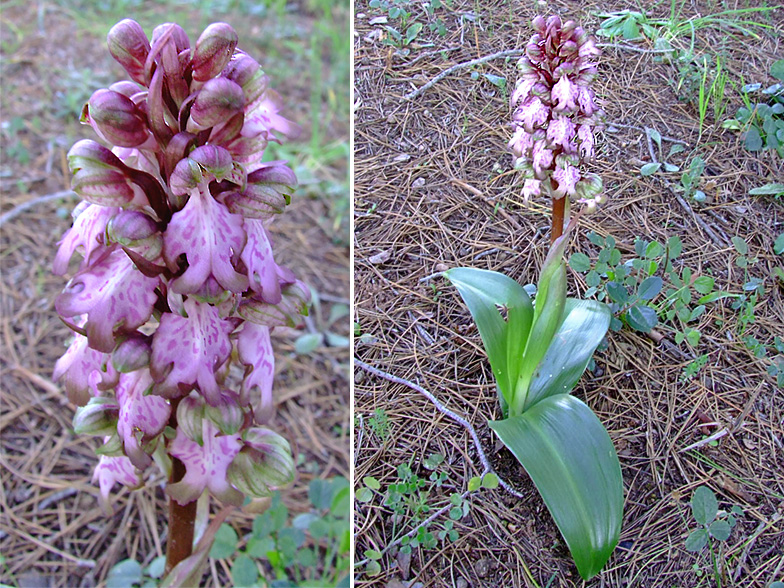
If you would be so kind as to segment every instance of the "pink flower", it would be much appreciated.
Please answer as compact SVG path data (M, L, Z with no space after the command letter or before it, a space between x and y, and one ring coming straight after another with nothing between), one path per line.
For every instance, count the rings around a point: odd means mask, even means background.
M512 117L516 121L522 122L524 127L527 132L532 133L535 127L540 127L544 125L550 116L550 109L537 97L533 96L524 101Z
M556 193L561 197L565 194L571 196L575 196L575 188L581 177L579 170L575 167L567 164L565 167L558 166L551 177L559 184Z
M167 493L179 504L184 505L197 499L206 488L222 501L238 506L242 504L243 495L229 484L226 474L232 461L242 447L241 435L222 435L214 423L205 417L202 421L202 444L198 444L189 438L180 429L169 448L169 453L182 461L186 468L186 474L180 482L168 486Z
M541 192L541 181L534 179L527 179L524 181L523 192L523 196L526 203L532 196L540 196Z
M592 126L588 124L583 124L578 127L577 135L580 142L579 149L581 156L585 158L592 158L594 155L594 135Z
M587 116L591 116L596 111L596 107L594 101L594 94L592 89L587 86L577 86L578 91L577 94L577 101L583 114Z
M102 501L106 506L108 500L109 494L113 486L118 483L131 488L139 488L142 484L142 478L140 473L134 467L129 458L125 456L115 457L101 456L99 462L94 470L94 474L92 479L93 483L98 482L100 489Z
M557 101L555 108L558 111L574 111L576 107L575 99L577 98L577 88L569 79L566 75L563 75L553 88L551 94L553 101Z
M541 176L547 168L549 168L553 161L553 151L547 148L545 140L535 141L532 152L532 164L537 175L537 177Z
M575 126L570 118L563 116L559 116L550 122L547 131L547 138L554 146L562 146L566 152L571 152L571 142L575 135Z

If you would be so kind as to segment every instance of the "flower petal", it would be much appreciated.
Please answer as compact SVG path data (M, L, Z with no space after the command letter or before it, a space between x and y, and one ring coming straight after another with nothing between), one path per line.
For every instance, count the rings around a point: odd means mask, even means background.
M226 207L213 198L205 184L193 190L184 208L173 215L164 235L163 256L170 268L174 271L177 267L177 257L185 253L189 266L182 275L172 281L171 287L177 293L193 293L198 291L210 275L214 276L218 283L226 289L237 293L245 291L248 286L247 278L235 270L233 265L245 245L246 237L243 227L243 216L230 213Z
M181 482L168 485L167 492L179 505L184 505L197 499L207 487L213 495L224 501L238 506L242 504L243 496L229 484L226 473L232 461L242 447L242 443L240 434L222 436L213 422L206 418L202 420L203 432L203 444L200 445L190 439L180 430L169 448L169 453L182 461L187 471Z
M150 278L138 271L125 253L121 249L116 249L101 257L92 265L80 271L69 281L64 290L57 298L55 304L58 313L66 318L87 313L86 329L90 347L108 353L114 349L115 344L113 335L116 330L134 330L144 324L150 317L157 297L155 291L159 283L159 278Z
M255 422L261 424L269 420L273 413L272 390L274 374L274 355L270 339L270 329L266 326L245 322L237 340L238 355L241 363L246 366L245 377L242 384L242 401L252 404Z
M174 397L185 391L182 387L190 389L193 385L197 386L209 404L215 405L219 400L219 388L214 372L226 361L231 351L229 333L236 327L233 321L220 319L218 308L189 299L184 302L184 308L189 316L185 317L170 313L164 314L153 338L151 364L151 373L157 384L155 392L166 397Z
M154 384L147 368L129 373L120 375L119 383L116 388L117 399L119 406L119 417L117 427L117 431L123 443L125 453L136 467L144 470L151 462L150 456L143 450L142 445L162 432L169 419L171 408L167 401L159 396L145 394Z

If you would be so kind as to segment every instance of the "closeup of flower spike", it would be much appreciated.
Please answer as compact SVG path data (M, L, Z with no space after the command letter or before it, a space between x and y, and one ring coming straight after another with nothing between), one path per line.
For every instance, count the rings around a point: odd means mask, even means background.
M568 219L569 200L585 204L586 212L591 212L604 200L602 182L598 175L582 171L581 164L594 157L594 132L600 124L602 113L595 103L592 82L597 72L597 59L600 54L593 38L572 20L564 23L555 15L548 18L538 16L531 22L535 32L526 46L524 56L517 62L520 75L511 97L512 118L515 131L508 145L515 157L515 167L524 173L523 195L525 199L543 194L553 198L553 241L562 233L565 215Z
M91 126L102 142L79 140L67 154L75 191L83 200L75 209L73 226L65 233L54 261L55 274L64 275L74 252L82 255L80 266L56 300L56 311L75 333L73 342L55 367L55 379L63 379L70 400L79 406L74 419L75 431L105 438L95 476L105 508L112 488L117 483L133 488L142 486L147 466L169 462L170 537L193 532L193 518L180 528L183 510L206 491L225 503L241 505L246 497L263 497L294 480L294 466L288 442L267 428L273 408L272 383L275 362L269 333L277 326L295 326L309 303L310 289L274 260L268 224L289 204L297 179L285 161L261 162L267 144L298 136L300 128L280 115L284 100L268 86L269 80L253 57L238 49L238 34L226 22L209 24L193 46L183 28L169 22L156 28L149 39L139 24L127 18L114 26L108 34L109 51L131 78L95 92L83 109L81 121ZM244 380L233 384L226 375L233 360L244 370ZM186 550L167 559L168 570L190 555L191 542Z

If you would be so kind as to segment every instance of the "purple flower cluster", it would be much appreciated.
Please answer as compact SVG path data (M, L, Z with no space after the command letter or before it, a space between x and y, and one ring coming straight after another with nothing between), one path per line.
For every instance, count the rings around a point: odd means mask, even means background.
M298 135L299 127L278 114L283 103L257 62L237 47L237 33L225 22L208 25L193 47L183 29L172 22L155 28L150 42L139 24L127 18L113 27L108 36L109 51L134 81L121 81L93 93L81 117L110 148L88 139L77 142L67 155L75 190L84 200L75 208L73 226L64 235L54 262L54 273L64 274L75 251L83 255L80 267L55 302L59 315L75 332L74 340L55 368L54 378L63 380L70 400L79 405L74 421L75 431L105 437L95 475L105 501L115 482L136 488L153 459L166 467L173 455L186 465L186 476L167 490L180 505L193 501L206 489L225 501L241 505L244 495L263 496L293 479L294 467L288 442L264 426L271 416L274 361L269 332L276 326L295 325L309 303L309 289L275 261L267 225L287 205L297 181L284 161L261 162L267 143ZM225 386L232 357L244 367L244 379L238 392Z
M596 105L591 84L597 72L596 59L600 53L593 38L573 21L562 22L557 15L546 19L538 15L532 22L535 32L525 49L526 54L518 62L520 76L511 97L515 130L509 146L516 159L515 166L524 172L523 194L526 199L543 194L558 200L568 195L570 199L586 203L589 211L602 201L602 184L600 176L580 171L580 163L594 157L594 133L602 114Z

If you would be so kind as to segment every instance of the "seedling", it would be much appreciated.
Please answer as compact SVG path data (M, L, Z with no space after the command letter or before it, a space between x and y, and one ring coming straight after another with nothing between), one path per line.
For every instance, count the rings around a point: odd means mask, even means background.
M743 515L743 511L737 506L733 506L730 512L720 511L715 494L707 486L700 486L694 492L691 502L691 509L694 519L701 527L691 532L685 541L685 548L691 552L700 552L707 546L709 547L715 582L718 587L722 587L723 569L724 564L721 555L721 546L729 537L738 517ZM714 545L718 543L714 552Z

